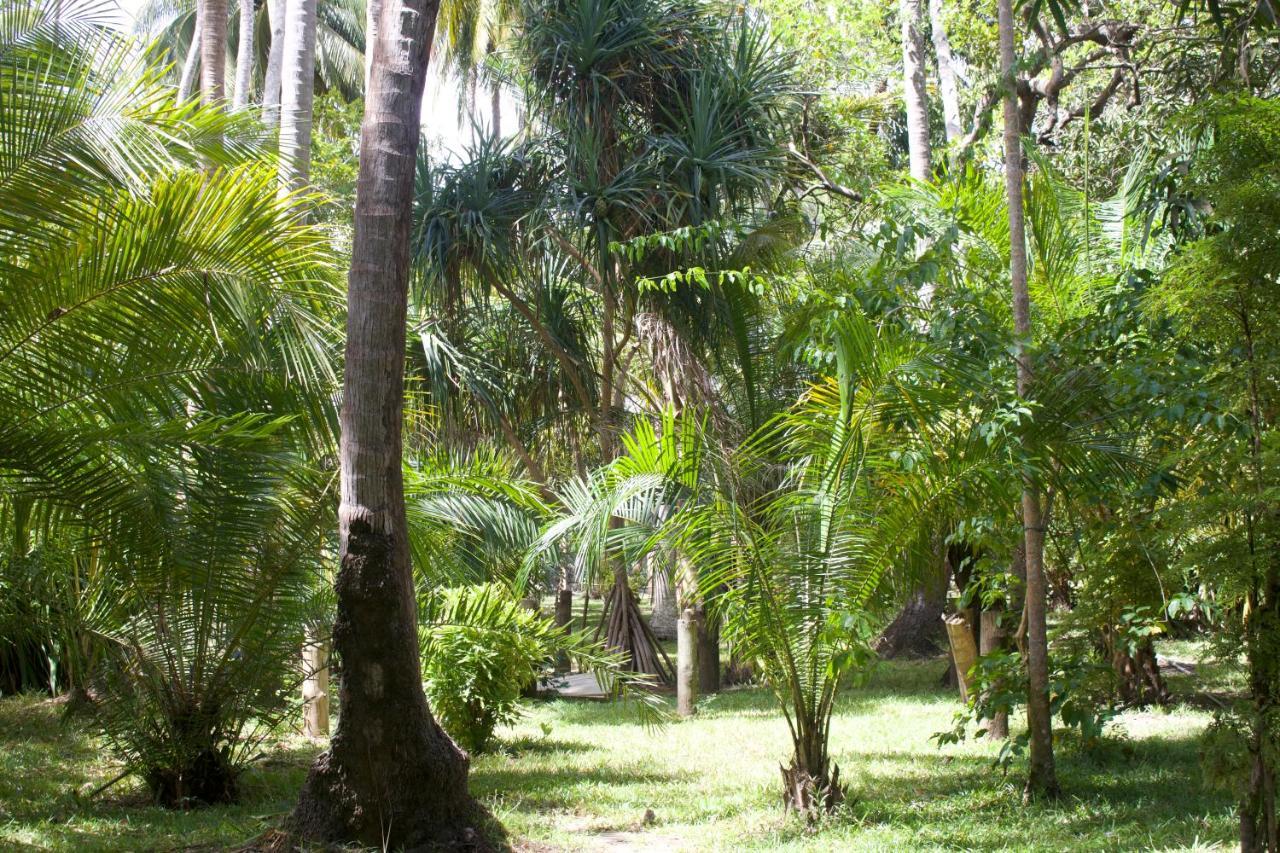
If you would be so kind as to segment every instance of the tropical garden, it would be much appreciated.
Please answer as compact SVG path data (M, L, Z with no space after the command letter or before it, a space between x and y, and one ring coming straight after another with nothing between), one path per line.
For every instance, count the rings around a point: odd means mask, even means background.
M1280 10L1272 0L751 0L0 0L0 848L27 850L413 850L1280 849L1280 243ZM451 109L424 108L445 80Z

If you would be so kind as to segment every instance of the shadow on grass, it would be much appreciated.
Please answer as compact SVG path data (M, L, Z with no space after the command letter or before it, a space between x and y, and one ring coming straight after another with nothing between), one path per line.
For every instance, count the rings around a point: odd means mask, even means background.
M1021 793L1025 765L1015 764L1005 775L985 757L888 752L851 756L864 772L859 776L851 775L851 804L831 820L860 827L891 826L909 830L921 845L981 849L1099 849L1099 839L1105 839L1105 849L1182 848L1195 843L1232 843L1229 796L1204 785L1199 766L1200 737L1191 733L1184 737L1153 736L1134 741L1112 739L1087 752L1067 744L1059 748L1057 766L1063 797L1058 801L1023 804ZM1022 827L1026 834L1018 839L1007 836L1010 826Z

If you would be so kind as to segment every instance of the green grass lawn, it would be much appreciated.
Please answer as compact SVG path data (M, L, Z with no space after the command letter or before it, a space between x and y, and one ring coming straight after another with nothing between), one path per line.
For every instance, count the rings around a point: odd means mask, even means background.
M996 746L975 742L938 750L929 735L948 726L959 703L937 685L942 663L885 664L867 687L843 694L833 726L833 752L852 795L843 809L814 829L783 815L779 803L779 764L788 758L787 730L767 692L757 689L732 690L706 701L695 719L648 730L624 707L589 701L534 703L518 726L501 732L501 750L474 760L472 788L504 825L516 850L865 850L970 849L1063 850L1209 849L1234 845L1235 824L1229 798L1204 787L1199 766L1199 738L1210 715L1192 708L1128 713L1119 718L1103 746L1087 753L1064 741L1059 750L1059 774L1066 797L1058 804L1022 807L1017 765L1006 777L990 766ZM0 848L82 850L220 849L242 845L279 821L289 808L317 746L293 737L280 741L245 774L242 804L180 813L149 806L136 783L125 781L90 802L74 792L108 781L119 769L75 723L62 723L59 707L45 700L19 697L0 700ZM651 809L656 820L646 825L642 817Z

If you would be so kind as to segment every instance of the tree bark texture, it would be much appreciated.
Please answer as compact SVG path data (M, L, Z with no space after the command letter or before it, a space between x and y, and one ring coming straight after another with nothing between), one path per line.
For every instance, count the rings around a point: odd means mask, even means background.
M679 617L675 593L669 573L661 567L655 565L652 575L652 611L650 625L656 637L663 640L674 639L676 635L676 623Z
M195 10L195 18L191 38L181 71L178 85L177 100L180 104L190 99L193 95L200 66L200 54L202 37L203 3L197 2Z
M921 27L923 19L922 0L900 0L899 12L901 20L902 40L904 96L909 149L910 175L917 180L928 180L932 172L924 59L924 47Z
M468 758L439 726L428 708L421 682L415 597L408 548L402 476L403 388L411 210L423 91L438 7L438 0L387 0L374 53L371 85L362 125L351 267L349 277L344 386L341 413L338 605L333 634L334 650L341 660L340 717L329 749L314 763L290 822L305 837L328 843L356 842L384 849L448 847L480 843L473 827L480 813L468 791Z
M317 8L317 0L285 0L286 19L283 49L279 144L279 187L281 196L307 189L310 172L311 138L314 95L314 78Z
M682 611L677 624L677 663L676 670L677 712L680 717L687 717L695 714L698 691L698 632L700 617L693 607L687 607Z
M712 611L708 610L704 604L697 608L698 620L697 642L699 647L698 658L698 681L700 694L707 695L719 692L721 679L720 664L720 626Z
M931 35L938 67L938 90L943 111L946 139L949 144L953 144L962 138L964 132L960 112L958 90L956 79L955 63L947 33L945 11L942 0L929 0L928 7Z
M303 649L303 682L302 686L304 733L307 737L314 738L328 736L330 729L330 708L329 645L328 640L309 630Z
M1047 596L1043 562L1044 531L1040 489L1034 476L1025 475L1022 502L1023 525L1025 530L1027 655L1029 683L1028 708L1028 725L1030 737L1030 762L1026 793L1028 797L1056 797L1059 793L1054 760L1050 709L1046 611ZM1026 239L1023 206L1023 172L1019 105L1015 85L1016 66L1013 0L997 0L1000 62L1002 83L1005 87L1003 103L1005 179L1010 229L1010 264L1017 371L1017 389L1020 397L1027 398L1032 390L1032 370L1027 348L1031 335L1030 301L1027 285Z
M225 98L225 69L226 63L228 7L227 0L197 0L203 8L200 18L201 70L201 101L207 104L222 102Z
M241 110L248 105L251 86L252 86L255 51L254 43L255 19L254 0L239 0L239 20L235 86L232 99L232 110Z
M1006 640L1006 632L1001 621L1003 610L985 610L980 613L979 654L984 656L998 652L1004 648ZM1009 732L1007 710L997 710L989 722L987 729L987 738L994 741L1002 741L1008 738Z
M967 703L972 692L970 672L978 656L978 649L974 641L973 629L968 610L945 618L945 624L962 702Z
M277 128L279 124L286 20L285 9L285 0L266 0L270 31L270 42L265 70L262 97L264 124L269 128Z

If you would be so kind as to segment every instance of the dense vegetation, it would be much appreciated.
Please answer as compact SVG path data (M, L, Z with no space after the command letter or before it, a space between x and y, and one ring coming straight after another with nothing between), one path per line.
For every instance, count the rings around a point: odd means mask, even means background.
M600 844L825 848L896 843L1055 849L1239 843L1244 850L1280 850L1280 514L1277 497L1280 343L1270 311L1280 295L1280 20L1273 2L929 0L730 4L707 0L368 0L149 0L130 29L112 0L0 0L0 720L5 722L0 841L40 847L350 843L386 847L501 847L527 838L575 849ZM470 138L441 149L422 105L429 68L455 77ZM544 700L585 689L607 703ZM119 835L135 815L156 834ZM33 769L60 750L53 777Z

